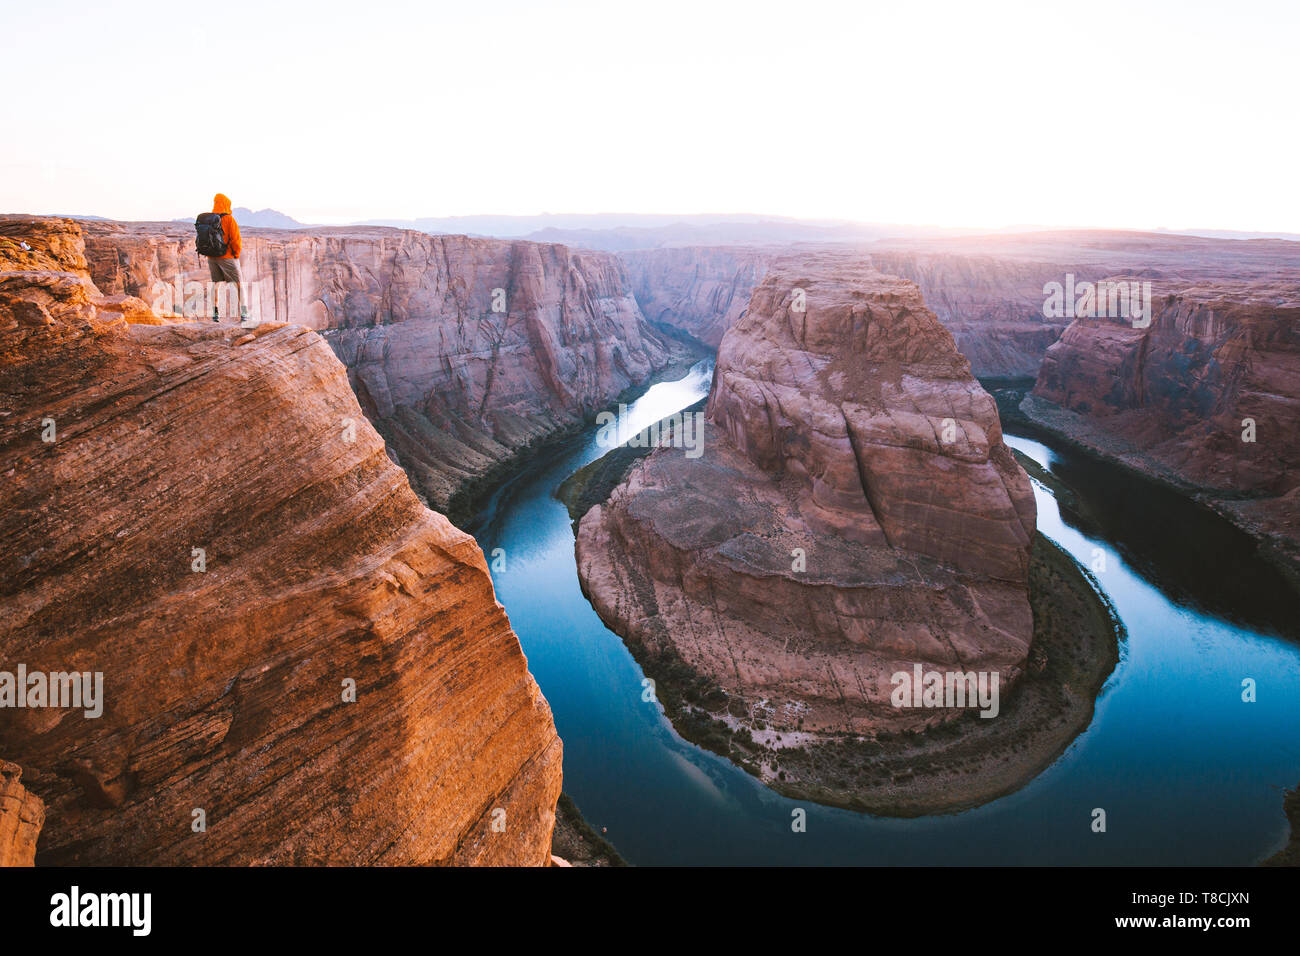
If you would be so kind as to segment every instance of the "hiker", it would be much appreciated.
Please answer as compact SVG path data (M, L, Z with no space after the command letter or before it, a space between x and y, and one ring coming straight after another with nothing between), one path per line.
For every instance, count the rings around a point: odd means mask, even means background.
M241 250L241 236L239 227L232 214L231 200L223 194L219 193L214 196L212 213L200 214L195 221L197 251L208 258L211 281L216 284L217 293L213 303L213 322L220 322L219 305L222 283L234 283L239 311L239 322L247 318L247 310L243 299L242 278L239 265Z

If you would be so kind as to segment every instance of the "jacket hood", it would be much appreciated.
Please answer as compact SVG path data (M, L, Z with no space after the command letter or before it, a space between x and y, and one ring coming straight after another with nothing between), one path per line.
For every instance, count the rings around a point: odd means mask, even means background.
M231 200L224 194L219 193L214 196L213 207L213 212L220 214L232 214Z

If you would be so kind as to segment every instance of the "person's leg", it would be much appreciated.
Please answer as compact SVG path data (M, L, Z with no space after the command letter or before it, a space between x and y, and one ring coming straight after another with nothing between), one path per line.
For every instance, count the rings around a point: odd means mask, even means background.
M230 259L225 261L229 263L230 269L231 281L235 283L237 306L238 310L236 314L241 321L247 318L247 313L246 304L243 298L242 275L238 259Z
M233 318L237 323L244 317L244 304L242 296L242 277L239 266L238 260L226 258L209 260L218 264L222 275L222 280L227 283L233 283L234 287L237 309Z
M210 278L213 284L213 322L220 322L219 307L219 301L221 289L220 283L224 282L224 274L220 265L223 260L216 258L208 258L210 273Z

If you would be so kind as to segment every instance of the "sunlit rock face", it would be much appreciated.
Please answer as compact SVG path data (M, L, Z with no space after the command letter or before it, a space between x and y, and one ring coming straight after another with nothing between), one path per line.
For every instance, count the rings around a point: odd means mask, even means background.
M21 782L22 770L16 764L0 759L0 867L28 867L34 865L36 846L45 815L43 802L24 788Z
M364 411L382 435L423 499L438 510L462 512L467 495L533 443L577 424L669 362L672 346L644 320L619 260L609 253L573 250L561 245L448 236L377 227L342 227L287 231L247 229L241 265L248 287L249 313L258 320L299 324L319 331L343 363ZM101 288L183 307L187 282L206 282L207 268L193 250L193 229L185 225L85 222L86 244L92 277Z
M1036 514L1030 483L1004 443L995 405L971 375L969 364L912 283L873 271L857 255L825 252L776 260L721 343L709 404L704 455L692 460L676 448L661 448L636 467L606 503L582 517L577 544L581 579L596 609L621 634L653 651L668 649L741 700L761 705L771 726L816 733L917 727L943 717L891 706L892 676L915 666L998 672L1004 688L1013 684L1024 665L1033 625L1027 594L1028 556Z
M47 809L35 860L42 864L547 864L561 777L561 746L551 717L493 589L482 553L473 539L421 504L361 412L343 366L317 332L271 321L251 330L211 323L133 324L104 301L77 256L75 222L0 222L0 237L24 230L22 258L0 264L0 672L88 675L78 706L37 705L0 711L0 795L0 838L29 855L36 810L20 791L39 797Z

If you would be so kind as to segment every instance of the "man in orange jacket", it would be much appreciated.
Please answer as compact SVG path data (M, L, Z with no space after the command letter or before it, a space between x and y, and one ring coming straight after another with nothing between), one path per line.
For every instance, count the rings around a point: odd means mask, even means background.
M235 283L240 320L247 318L247 308L243 299L242 278L239 263L241 251L241 236L239 227L232 214L231 200L223 194L219 193L214 196L213 212L221 216L222 229L226 242L226 251L221 257L208 257L211 280L215 283ZM220 321L217 305L214 301L214 321Z

